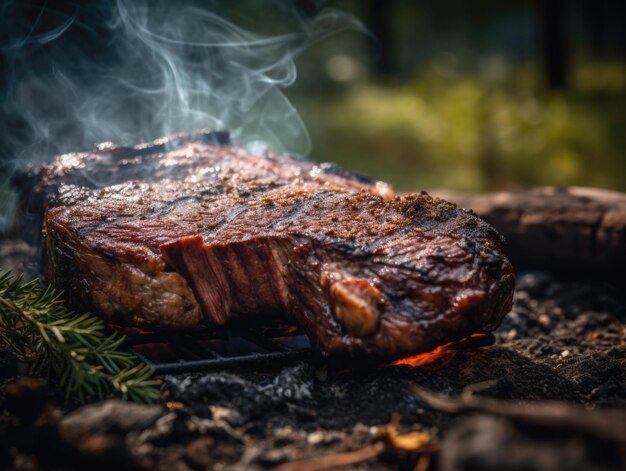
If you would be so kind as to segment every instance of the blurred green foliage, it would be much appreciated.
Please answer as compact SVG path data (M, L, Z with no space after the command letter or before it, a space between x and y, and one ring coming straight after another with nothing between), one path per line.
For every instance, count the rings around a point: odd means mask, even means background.
M329 93L296 97L294 101L311 132L314 159L335 161L350 169L361 171L394 184L400 189L444 188L462 191L480 191L536 185L584 185L626 190L625 121L625 66L620 63L578 65L573 71L572 84L567 92L540 91L538 73L533 67L509 68L496 62L479 73L460 73L442 60L425 69L411 82L401 86L369 80L362 80Z

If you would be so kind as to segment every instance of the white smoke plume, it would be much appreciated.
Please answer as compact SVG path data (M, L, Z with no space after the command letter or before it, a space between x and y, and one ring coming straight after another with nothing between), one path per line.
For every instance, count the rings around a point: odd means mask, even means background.
M345 29L364 31L363 26L355 19L336 10L322 8L312 14L305 14L290 3L260 1L246 4L251 12L259 15L257 25L276 14L282 18L283 32L269 35L243 29L219 16L210 8L201 8L194 2L119 0L115 2L78 2L60 10L44 2L22 22L24 10L35 7L21 1L5 2L0 8L0 50L2 62L0 72L0 160L5 178L26 162L37 164L58 153L92 149L95 143L110 141L120 145L132 145L175 132L206 128L229 130L233 142L254 150L263 149L306 155L310 149L310 141L302 120L282 91L296 80L295 57L313 43ZM84 22L85 14L98 21Z

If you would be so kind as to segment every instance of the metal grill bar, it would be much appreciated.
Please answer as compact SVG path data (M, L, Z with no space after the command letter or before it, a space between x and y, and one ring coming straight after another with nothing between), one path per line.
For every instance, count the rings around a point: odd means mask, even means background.
M264 362L283 361L311 358L314 352L307 337L297 326L277 324L255 324L247 322L243 324L232 324L227 327L206 329L191 333L161 332L126 332L126 347L148 365L158 374L192 372ZM494 344L495 338L491 333L478 333L447 346L444 350L465 350Z
M130 350L158 374L191 372L252 363L301 359L311 356L312 350L310 343L302 331L295 326L273 324L239 325L234 324L228 327L208 329L191 333L143 332L134 332L127 335L126 345Z

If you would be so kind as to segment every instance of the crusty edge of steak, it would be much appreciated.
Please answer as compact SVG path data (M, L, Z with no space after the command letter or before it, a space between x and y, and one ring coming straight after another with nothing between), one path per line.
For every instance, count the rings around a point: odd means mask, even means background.
M148 273L129 263L125 263L97 252L88 247L69 229L50 218L45 218L44 229L46 236L46 272L48 280L54 280L55 287L63 292L69 304L80 310L95 310L103 319L114 324L184 330L196 328L203 322L203 315L194 295L184 278L176 272L160 271Z

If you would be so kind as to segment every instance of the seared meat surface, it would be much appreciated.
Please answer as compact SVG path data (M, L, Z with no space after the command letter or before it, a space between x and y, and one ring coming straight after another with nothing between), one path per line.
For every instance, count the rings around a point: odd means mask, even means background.
M230 184L244 185L253 178L268 178L280 176L287 178L297 177L357 189L370 186L374 192L388 198L393 196L393 190L390 186L361 175L346 171L333 164L316 165L305 160L279 155L267 155L265 159L241 152L233 154L222 149L230 143L226 132L199 131L195 133L183 133L159 139L151 143L132 147L116 147L109 143L100 144L96 151L58 155L52 162L37 169L19 173L14 178L13 185L21 195L13 222L13 231L36 241L46 208L54 204L62 186L72 185L82 188L101 188L131 181L140 182L158 182L164 180L182 179L194 175L199 179L203 175L213 179L222 169L222 174L229 175ZM202 144L213 146L213 152L202 152ZM190 193L181 187L178 195Z
M503 253L503 241L496 231L471 213L427 194L395 196L389 187L328 166L320 166L286 156L252 155L238 149L208 144L197 138L180 139L173 148L107 149L94 154L76 154L72 165L68 156L61 156L40 173L39 194L45 194L46 269L49 280L64 291L74 306L95 311L111 322L154 328L193 329L203 324L222 325L234 316L280 316L300 323L316 346L327 353L391 358L426 351L474 332L495 329L510 307L513 288L513 269ZM93 163L121 168L112 185L94 189L77 175ZM150 162L147 174L136 176Z

